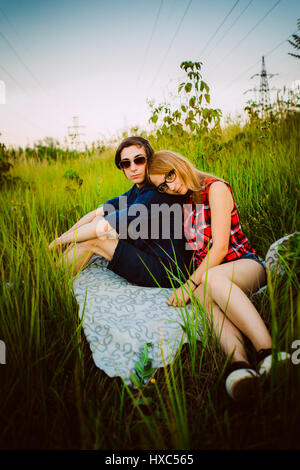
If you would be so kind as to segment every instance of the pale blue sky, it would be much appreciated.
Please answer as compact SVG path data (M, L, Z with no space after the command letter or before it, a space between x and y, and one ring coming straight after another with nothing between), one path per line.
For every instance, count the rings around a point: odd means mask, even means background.
M152 98L159 102L174 92L182 76L179 66L183 60L201 60L203 64L203 78L211 88L212 106L221 108L224 115L241 113L245 102L252 96L243 94L248 88L259 87L259 77L250 81L250 76L261 71L261 56L265 55L267 72L280 74L270 80L270 87L290 86L296 80L300 79L300 61L288 55L294 49L285 41L297 28L297 20L300 16L299 0L217 0L213 1L201 0L97 0L0 0L0 79L6 84L6 104L0 104L0 129L2 141L8 145L25 145L47 136L55 137L62 142L72 124L72 116L79 116L79 124L84 126L82 140L89 142L119 134L126 127L137 125L145 129L150 115L146 100Z

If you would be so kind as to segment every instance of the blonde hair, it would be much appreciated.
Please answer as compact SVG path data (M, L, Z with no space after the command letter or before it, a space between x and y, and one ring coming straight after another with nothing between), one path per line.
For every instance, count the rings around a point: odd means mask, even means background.
M148 163L146 177L149 184L151 181L149 175L153 174L154 175L161 174L165 175L174 168L176 173L180 176L188 190L192 191L192 197L195 204L202 202L203 193L206 187L205 182L208 178L213 178L224 182L224 180L212 174L200 171L185 157L175 152L168 150L163 150L155 153Z

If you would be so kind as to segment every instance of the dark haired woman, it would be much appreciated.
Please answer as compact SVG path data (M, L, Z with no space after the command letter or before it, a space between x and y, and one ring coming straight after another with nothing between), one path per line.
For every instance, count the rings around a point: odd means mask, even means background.
M167 204L171 205L179 199L169 195L158 194L154 187L150 187L145 184L147 166L154 152L149 142L141 137L129 137L121 142L116 152L115 159L116 166L123 171L126 177L134 183L133 187L121 196L107 201L105 205L91 212L84 217L69 230L53 241L49 246L50 251L66 245L70 245L62 256L61 263L75 275L88 264L94 254L100 255L109 261L108 268L133 283L145 286L155 286L170 287L170 280L166 268L176 272L179 268L184 271L187 255L184 249L184 240L176 239L172 234L170 239L161 236L161 231L155 239L151 239L151 209L153 205ZM142 207L147 211L143 224L148 227L148 237L131 237L127 231L129 223L135 218L128 211L135 207ZM120 210L120 202L122 196L126 201L126 208ZM125 226L125 236L120 237L120 228ZM105 215L109 206L110 213ZM175 232L171 228L171 233Z

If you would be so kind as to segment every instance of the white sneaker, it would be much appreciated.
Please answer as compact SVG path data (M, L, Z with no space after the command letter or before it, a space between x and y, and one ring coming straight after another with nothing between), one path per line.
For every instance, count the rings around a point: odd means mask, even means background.
M231 398L237 401L247 401L253 398L256 393L260 376L255 370L250 367L245 363L236 364L236 369L229 373L226 379L225 385L227 392Z
M259 374L261 375L266 374L266 375L270 373L273 365L273 359L272 354L268 354L260 363L259 361ZM290 354L282 351L276 353L276 358L274 362L282 362L290 360Z

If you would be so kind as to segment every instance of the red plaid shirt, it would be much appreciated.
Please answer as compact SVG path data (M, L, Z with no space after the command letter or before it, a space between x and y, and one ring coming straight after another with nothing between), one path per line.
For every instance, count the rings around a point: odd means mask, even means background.
M192 193L188 198L184 205L183 213L184 217L184 231L186 239L192 250L194 250L194 261L199 266L207 254L208 247L211 249L213 243L211 231L211 212L209 204L209 189L212 183L219 180L214 179L206 179L204 183L206 185L203 197L202 203L196 205L192 200ZM233 197L234 206L231 215L231 225L229 245L227 254L222 261L222 263L235 260L246 254L250 253L257 256L255 251L242 231L237 209L236 204ZM229 183L225 182L231 193L233 198L232 188Z

